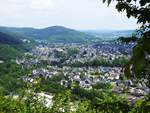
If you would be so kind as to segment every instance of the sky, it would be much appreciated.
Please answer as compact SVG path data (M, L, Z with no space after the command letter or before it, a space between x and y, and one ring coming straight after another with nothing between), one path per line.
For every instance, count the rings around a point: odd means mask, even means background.
M137 28L136 21L136 20L132 18L128 19L125 15L125 13L118 13L116 9L115 8L115 3L111 4L108 8L107 4L103 4L101 0L0 0L0 26L22 27L30 27L41 28L58 25L67 27L80 30L120 30L135 29Z

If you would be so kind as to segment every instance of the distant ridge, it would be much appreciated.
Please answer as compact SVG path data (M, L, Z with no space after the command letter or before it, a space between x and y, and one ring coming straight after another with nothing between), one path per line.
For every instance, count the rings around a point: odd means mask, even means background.
M49 42L53 42L68 43L73 43L88 42L93 40L97 38L96 37L88 34L84 33L83 32L68 28L61 26L51 26L53 27L42 28L44 29L28 28L24 28L8 27L0 27L0 31L2 31L14 33L33 39L40 40L45 40Z
M121 36L130 36L137 30L85 30L81 32L83 32L88 33L86 34L92 35L103 40L112 40L117 39Z

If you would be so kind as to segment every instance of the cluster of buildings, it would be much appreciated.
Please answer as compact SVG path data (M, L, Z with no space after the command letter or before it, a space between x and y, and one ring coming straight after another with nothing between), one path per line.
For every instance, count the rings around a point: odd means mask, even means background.
M36 83L36 78L40 78L41 77L46 79L50 79L55 76L59 76L61 75L65 76L61 79L63 80L57 81L61 85L67 87L71 84L76 83L81 87L87 89L91 89L95 84L102 83L110 83L114 86L113 91L119 94L123 92L124 92L127 88L130 95L134 95L132 99L136 96L137 97L141 97L145 95L149 92L149 89L146 87L141 86L141 87L133 85L133 81L121 81L120 79L123 75L123 68L121 67L110 67L100 66L94 67L90 66L86 67L76 67L67 65L67 64L71 64L77 61L81 62L83 63L95 59L93 58L101 57L106 60L112 60L123 57L129 59L131 56L132 47L134 47L135 43L126 44L122 44L115 42L102 42L104 43L93 45L78 45L74 44L70 45L62 45L64 44L58 45L40 45L35 48L34 47L30 53L26 53L25 57L22 59L18 59L16 60L17 64L23 65L25 67L31 67L34 65L41 65L41 67L36 68L32 70L32 73L31 73L27 76L22 77L23 80L27 82L31 82ZM67 48L73 48L77 50L76 52L70 55L68 50L70 50ZM43 61L46 62L46 66L42 67L41 63L43 63Z
M41 63L41 61L45 61L48 63L46 64L55 65L55 64L58 65L60 64L65 65L73 64L77 62L84 63L91 61L97 58L101 58L109 62L110 60L110 62L116 59L123 58L129 59L131 56L132 46L133 48L135 44L134 43L128 44L122 44L115 42L111 42L104 42L100 44L90 45L80 45L76 44L52 45L42 45L42 44L32 49L32 51L25 56L32 56L30 57L26 57L23 59L17 59L16 63L17 62L19 64L24 64L24 65L29 67L30 66ZM71 48L76 49L77 52L76 53L71 55L69 53L69 49Z
M88 88L87 86L91 86L96 83L103 81L107 81L112 82L119 80L119 79L121 72L122 69L117 67L108 67L110 68L102 67L97 67L93 68L91 67L85 68L87 67L78 68L66 67L66 66L62 68L55 66L49 66L45 69L46 68L40 68L32 70L32 74L31 72L28 76L24 76L23 79L26 81L30 79L24 79L26 78L35 79L33 78L38 78L42 77L46 79L49 79L55 76L59 76L60 74L66 77L63 78L66 78L67 76L67 79L63 79L62 81L66 81L76 82L80 84L83 89L85 85ZM60 83L61 84L62 84L61 80ZM33 81L32 79L31 83Z

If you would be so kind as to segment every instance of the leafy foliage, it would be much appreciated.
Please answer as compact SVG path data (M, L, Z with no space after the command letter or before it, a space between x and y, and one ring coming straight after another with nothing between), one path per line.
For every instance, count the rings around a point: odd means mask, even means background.
M0 64L0 88L4 90L3 91L5 94L16 93L19 88L23 87L22 81L19 79L18 78L27 74L27 72L28 74L30 70L24 69L19 65L18 65L15 63L11 61L5 61L4 63Z
M118 40L119 41L123 43L124 43L137 42L138 40L139 39L135 36L130 36L132 37L119 37Z
M116 1L117 1L116 8L119 12L127 11L126 12L128 18L132 17L137 18L137 23L140 23L144 25L142 26L146 26L146 23L149 27L150 19L150 15L149 17L150 13L150 7L149 9L150 5L150 1L148 0L114 0ZM112 0L103 0L104 4L106 1L108 5L112 2L110 1L114 1Z
M125 71L126 75L131 78L136 78L142 80L144 80L141 82L144 82L145 79L149 81L146 81L146 83L149 87L150 85L150 80L149 82L150 78L149 80L150 74L150 61L149 57L150 51L150 32L146 32L146 34L145 32L143 36L139 41L139 42L133 49L133 55L131 59L127 65ZM132 68L131 66L132 64Z
M138 35L139 33L141 37L140 38L138 41L137 45L133 48L133 55L131 59L128 64L127 64L125 69L125 73L128 78L133 78L138 80L142 80L142 82L146 81L146 83L150 88L150 57L149 59L150 51L150 0L117 0L116 9L120 12L126 11L127 17L133 17L137 19L137 23L140 23L141 25L140 31L139 29L138 31ZM103 0L104 4L107 1L108 5L109 5L112 0L107 0ZM121 40L130 41L134 40L133 39L127 38L128 39L121 38Z

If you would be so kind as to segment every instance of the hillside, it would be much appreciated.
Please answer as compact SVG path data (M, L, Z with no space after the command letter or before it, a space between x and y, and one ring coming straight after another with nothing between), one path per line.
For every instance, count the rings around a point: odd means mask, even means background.
M21 56L22 53L28 49L28 47L26 43L25 43L20 39L14 35L10 35L8 32L8 34L3 32L0 32L0 60L7 60L15 58Z
M14 36L1 32L0 33L0 42L1 44L5 44L16 45L24 43L19 39Z
M18 57L20 57L23 52L20 50L15 48L15 47L8 45L1 44L0 47L0 54L1 52L0 56L0 60L7 60L14 59Z
M86 42L90 41L89 42L96 39L96 37L95 36L89 35L85 33L71 29L60 26L54 26L52 27L45 28L43 29L27 28L21 28L5 27L1 27L0 30L3 30L19 34L23 36L38 40L46 40L50 42L54 42L67 43L75 43Z

